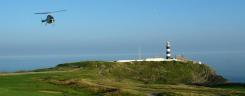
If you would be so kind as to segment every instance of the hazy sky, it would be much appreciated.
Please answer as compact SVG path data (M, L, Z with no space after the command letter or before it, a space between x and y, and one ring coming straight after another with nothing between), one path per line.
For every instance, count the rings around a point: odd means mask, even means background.
M1 20L0 29L0 56L9 55L47 54L100 54L137 53L139 45L144 53L156 53L163 50L163 45L166 40L170 40L175 50L181 52L215 52L219 51L224 52L241 51L245 52L245 0L1 0L0 3ZM53 14L57 22L53 25L44 26L41 22L41 18L45 19L46 15L34 15L35 12L52 11L61 10L66 8L67 12L57 13Z

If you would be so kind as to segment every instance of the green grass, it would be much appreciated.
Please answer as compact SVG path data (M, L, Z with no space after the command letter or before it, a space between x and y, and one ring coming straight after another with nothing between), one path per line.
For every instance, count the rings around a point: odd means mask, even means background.
M24 75L6 76L0 76L0 96L72 96L88 96L90 93L88 91L81 89L78 90L70 87L68 86L60 85L56 85L45 82L38 80L38 78L43 77L57 75L55 74L35 74L33 75Z
M212 69L205 65L194 64L190 62L186 63L178 62L145 62L123 63L110 62L92 61L86 62L81 62L62 64L56 67L47 69L34 70L38 73L27 73L7 75L0 75L0 96L94 96L98 95L105 96L245 96L244 88L230 89L232 88L223 88L219 87L213 88L198 86L188 85L194 83L216 83L226 81L220 76L216 75Z
M214 88L220 88L224 89L235 90L245 92L245 86L243 85L230 84L228 85L221 85L211 86Z
M46 71L49 70L70 70L75 68L79 68L85 70L85 72L92 73L93 75L97 75L102 78L110 78L116 79L120 81L122 79L129 79L146 83L150 83L169 84L175 84L182 83L186 84L195 83L210 83L225 82L224 78L215 74L215 73L212 69L205 65L194 64L190 62L186 63L180 62L143 62L125 63L107 62L103 62L97 61L99 62L90 61L92 62L81 62L62 64L54 68L50 69L46 69Z

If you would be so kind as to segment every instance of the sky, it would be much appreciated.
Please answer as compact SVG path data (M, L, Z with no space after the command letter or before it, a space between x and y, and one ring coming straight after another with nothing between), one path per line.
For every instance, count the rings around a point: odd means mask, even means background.
M245 52L245 5L245 0L1 0L0 3L1 21L0 26L0 56L17 55L32 55L55 54L114 54L137 53L139 48L145 53L154 53L158 55L164 50L164 44L167 40L171 42L174 50L178 52ZM45 19L46 15L35 15L34 13L39 12L63 10L64 9L68 11L52 14L56 18L56 23L52 25L46 25L41 23L41 19Z

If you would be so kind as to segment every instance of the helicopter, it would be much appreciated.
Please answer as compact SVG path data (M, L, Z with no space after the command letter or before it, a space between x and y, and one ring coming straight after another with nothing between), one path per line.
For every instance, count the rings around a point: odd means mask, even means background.
M48 14L46 18L47 19L41 20L41 22L46 24L47 26L47 24L51 24L55 22L55 20L53 16L51 15L52 13L63 12L67 10L60 10L56 11L46 12L34 13L35 14Z

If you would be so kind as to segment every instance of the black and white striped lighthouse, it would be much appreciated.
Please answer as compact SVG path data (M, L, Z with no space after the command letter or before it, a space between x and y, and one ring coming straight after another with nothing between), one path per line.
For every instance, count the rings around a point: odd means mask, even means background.
M169 41L167 41L166 44L166 59L171 59L171 47L170 49L171 46Z

